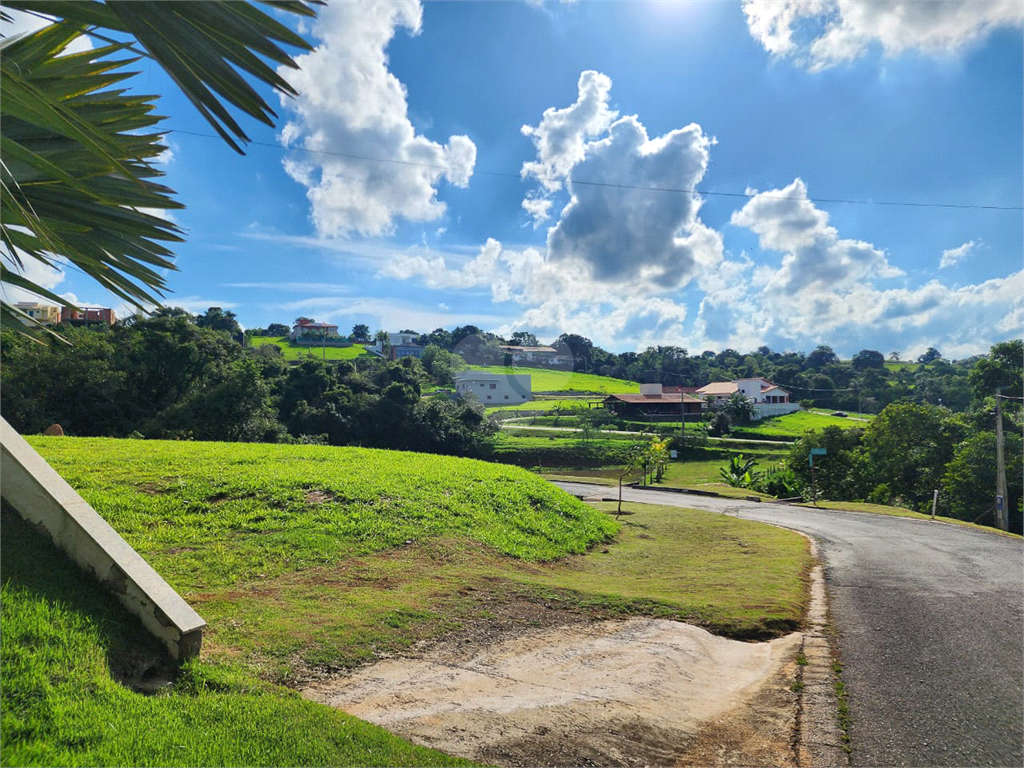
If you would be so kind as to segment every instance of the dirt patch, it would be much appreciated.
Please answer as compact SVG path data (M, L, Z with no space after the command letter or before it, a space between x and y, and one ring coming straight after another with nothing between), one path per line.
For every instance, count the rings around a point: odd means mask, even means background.
M322 504L328 502L333 501L335 497L333 493L321 490L307 490L305 496L305 500L307 504Z
M800 635L794 634L766 643L745 643L717 637L697 627L672 621L635 618L624 621L579 622L561 626L519 627L518 631L476 632L416 648L408 658L387 659L344 676L322 679L305 687L302 695L342 709L419 743L487 763L506 765L791 765L796 697L787 690Z

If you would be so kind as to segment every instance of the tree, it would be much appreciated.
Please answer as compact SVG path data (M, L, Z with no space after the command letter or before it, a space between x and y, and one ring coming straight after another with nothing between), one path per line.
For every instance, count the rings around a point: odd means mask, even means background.
M898 403L887 406L868 426L862 438L876 485L886 484L891 493L892 499L924 512L931 502L933 490L940 487L942 475L947 464L953 456L954 448L963 438L964 428L956 420L948 418L948 412L935 406L909 403Z
M751 421L756 412L756 408L753 402L740 392L734 392L730 396L721 406L721 411L727 415L732 423L747 423Z
M265 59L287 68L296 65L278 42L308 51L312 46L285 26L248 3L96 2L67 3L56 0L8 0L7 7L55 17L58 21L33 33L0 42L0 118L3 124L2 188L0 192L0 237L4 250L0 268L0 280L62 305L70 304L25 275L25 258L60 268L60 256L117 296L140 308L156 304L166 288L164 271L175 268L169 244L182 240L182 231L175 223L145 211L181 209L171 190L153 180L163 175L151 162L165 150L161 133L152 130L163 118L152 114L155 97L135 95L128 89L110 87L132 75L123 68L144 56L163 67L205 118L231 147L240 152L248 137L226 108L228 104L270 126L276 114L238 70L286 95L295 91ZM62 55L87 27L94 37L110 43L79 54ZM6 321L28 317L0 296L0 315ZM307 16L315 14L304 2L277 4L283 10ZM111 31L116 41L101 34L100 30Z
M889 355L889 360L892 362L899 362L901 357L899 351L892 351Z
M927 365L942 357L941 353L934 347L929 347L924 353L917 358L917 363Z
M754 469L756 465L756 458L746 458L742 453L731 457L730 462L725 466L720 468L720 475L723 481L731 487L748 488L752 484L754 477Z
M563 344L568 348L572 355L574 360L574 370L585 371L592 369L592 360L593 344L591 340L585 337L575 334L561 334L557 339L556 344Z
M851 361L853 366L856 370L861 371L868 369L884 369L885 365L885 359L881 352L864 349L855 354Z
M821 369L830 364L839 362L839 358L836 356L831 347L824 345L819 345L806 357L805 364L807 368L820 371Z
M279 323L271 323L267 328L267 336L280 337L286 336L290 333L290 329L287 325Z
M370 330L368 325L364 324L357 324L353 326L351 336L352 340L359 343L370 343Z
M522 331L517 331L511 334L510 343L515 346L532 347L540 346L537 338L533 333Z
M989 430L971 435L956 447L953 458L948 464L942 477L942 492L940 497L943 513L955 518L974 522L994 509L994 493L996 486L996 435ZM1007 475L1010 480L1007 485L1008 495L1006 509L1010 511L1010 530L1021 533L1021 516L1012 512L1019 511L1022 497L1022 444L1020 435L1008 433L1006 437Z
M242 334L242 330L236 318L236 314L230 311L225 311L220 307L210 307L205 314L198 315L195 320L196 324L201 327L228 332L233 338L239 338Z
M995 394L997 389L1001 388L1012 394L1019 394L1024 384L1024 341L1017 339L999 343L992 346L988 355L978 360L970 371L968 379L976 402Z

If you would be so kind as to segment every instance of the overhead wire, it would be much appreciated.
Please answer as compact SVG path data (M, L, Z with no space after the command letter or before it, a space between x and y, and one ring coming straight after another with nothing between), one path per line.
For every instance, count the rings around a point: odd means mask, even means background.
M779 200L806 200L817 203L827 203L949 209L1011 211L1024 211L1024 206L946 203L911 201L869 200L846 198L808 197L793 197L785 195L773 195L769 193L721 191L692 188L660 187L580 179L569 177L568 182L578 185L629 190L751 199L757 197ZM247 144L278 150L282 152L295 151L367 162L426 168L443 171L448 169L442 165L389 158L383 158L329 150L318 150L301 147L288 147L275 143L251 140ZM473 174L484 176L521 179L522 175L516 172L475 169ZM220 140L220 136L181 129L170 129L168 133Z

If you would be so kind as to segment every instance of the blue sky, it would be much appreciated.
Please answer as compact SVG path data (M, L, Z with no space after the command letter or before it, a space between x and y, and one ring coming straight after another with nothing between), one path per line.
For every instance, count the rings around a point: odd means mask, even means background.
M425 331L469 323L504 334L528 329L547 342L563 332L580 333L614 352L672 343L691 350L758 347L808 351L821 342L848 356L862 348L913 355L935 345L948 357L964 357L1024 333L1022 222L1023 11L1012 1L683 0L676 2L456 2L332 3L304 33L319 46L289 78L301 95L281 103L277 128L245 124L256 144L239 158L214 135L155 66L145 68L136 86L160 94L169 129L166 180L188 207L173 217L187 231L166 302L197 312L214 305L231 309L249 327L309 316L341 325ZM71 271L49 282L83 303L119 305ZM1001 206L1017 210L934 207L918 204Z

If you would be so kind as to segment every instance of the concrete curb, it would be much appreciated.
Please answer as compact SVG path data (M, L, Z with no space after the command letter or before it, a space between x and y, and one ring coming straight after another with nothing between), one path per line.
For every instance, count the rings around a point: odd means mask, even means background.
M812 537L807 537L815 563L811 573L810 603L807 614L807 628L804 632L801 650L808 663L799 667L799 679L802 684L798 714L796 748L799 765L820 768L839 766L844 768L850 764L843 733L838 720L839 705L835 690L835 679L832 650L827 636L828 608L823 567L818 559L817 547Z
M140 618L144 626L168 648L174 659L190 658L199 654L205 622L171 587L4 419L0 418L0 458L3 474L2 496L23 518L48 534L55 544L114 594L127 609Z

